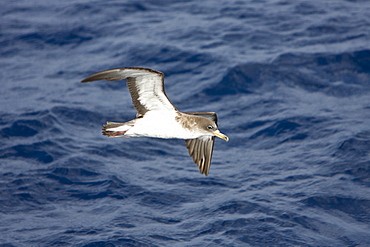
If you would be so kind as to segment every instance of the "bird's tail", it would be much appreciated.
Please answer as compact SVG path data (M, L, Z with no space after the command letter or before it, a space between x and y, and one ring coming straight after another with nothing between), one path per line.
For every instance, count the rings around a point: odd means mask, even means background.
M102 134L105 135L109 137L118 137L125 136L126 132L132 127L133 127L134 123L131 122L133 121L128 121L130 122L122 123L112 122L108 122L104 125L103 126L102 130Z

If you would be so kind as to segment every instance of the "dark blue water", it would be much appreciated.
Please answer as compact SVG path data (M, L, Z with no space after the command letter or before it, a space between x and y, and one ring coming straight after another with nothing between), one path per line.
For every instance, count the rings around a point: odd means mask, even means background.
M0 42L0 246L264 246L370 246L370 2L358 0L314 1L303 0L235 1L22 1L4 0L1 5ZM230 137L230 142L216 140L211 171L208 177L202 176L188 155L183 140L166 140L146 138L107 138L100 133L104 121L128 121L136 116L124 82L97 82L82 85L79 81L91 74L102 70L129 66L149 67L166 73L166 94L181 111L214 111L218 113L220 130Z

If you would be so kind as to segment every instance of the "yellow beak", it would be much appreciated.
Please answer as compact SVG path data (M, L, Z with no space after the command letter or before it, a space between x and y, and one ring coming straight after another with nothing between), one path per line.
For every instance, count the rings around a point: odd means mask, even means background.
M229 140L228 136L227 136L223 134L218 130L217 130L213 132L214 135L226 141L230 141Z

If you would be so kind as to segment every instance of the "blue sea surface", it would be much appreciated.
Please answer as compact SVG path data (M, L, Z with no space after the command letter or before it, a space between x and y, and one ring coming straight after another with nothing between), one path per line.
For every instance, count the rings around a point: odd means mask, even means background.
M1 5L0 42L0 247L49 246L107 247L116 246L370 246L370 0L311 0L181 1L151 0L67 1L3 0ZM230 142L216 140L209 177L202 175L188 154L183 140L146 138L109 138L101 135L101 127L107 121L125 122L134 118L136 113L124 81L80 83L83 78L102 70L133 66L148 67L166 73L166 94L180 111L214 111L218 113L220 130L230 137Z

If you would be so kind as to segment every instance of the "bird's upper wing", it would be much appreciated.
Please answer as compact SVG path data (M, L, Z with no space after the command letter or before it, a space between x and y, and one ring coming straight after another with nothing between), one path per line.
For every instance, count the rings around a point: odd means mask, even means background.
M216 123L217 126L217 119L218 121L217 114L214 112L185 112L185 114L194 115L203 117L207 118Z
M187 150L188 148L189 154L193 159L193 160L197 165L199 169L201 174L205 174L207 177L209 172L210 168L213 150L215 137L213 136L204 136L196 139L192 139L186 140L185 139Z
M133 104L138 113L139 117L143 115L148 111L153 110L172 110L176 111L176 109L169 100L164 89L164 74L158 71L150 69L137 67L130 67L126 68L122 68L103 71L92 75L81 81L86 82L99 80L116 81L124 79L127 79L127 85L131 95Z

